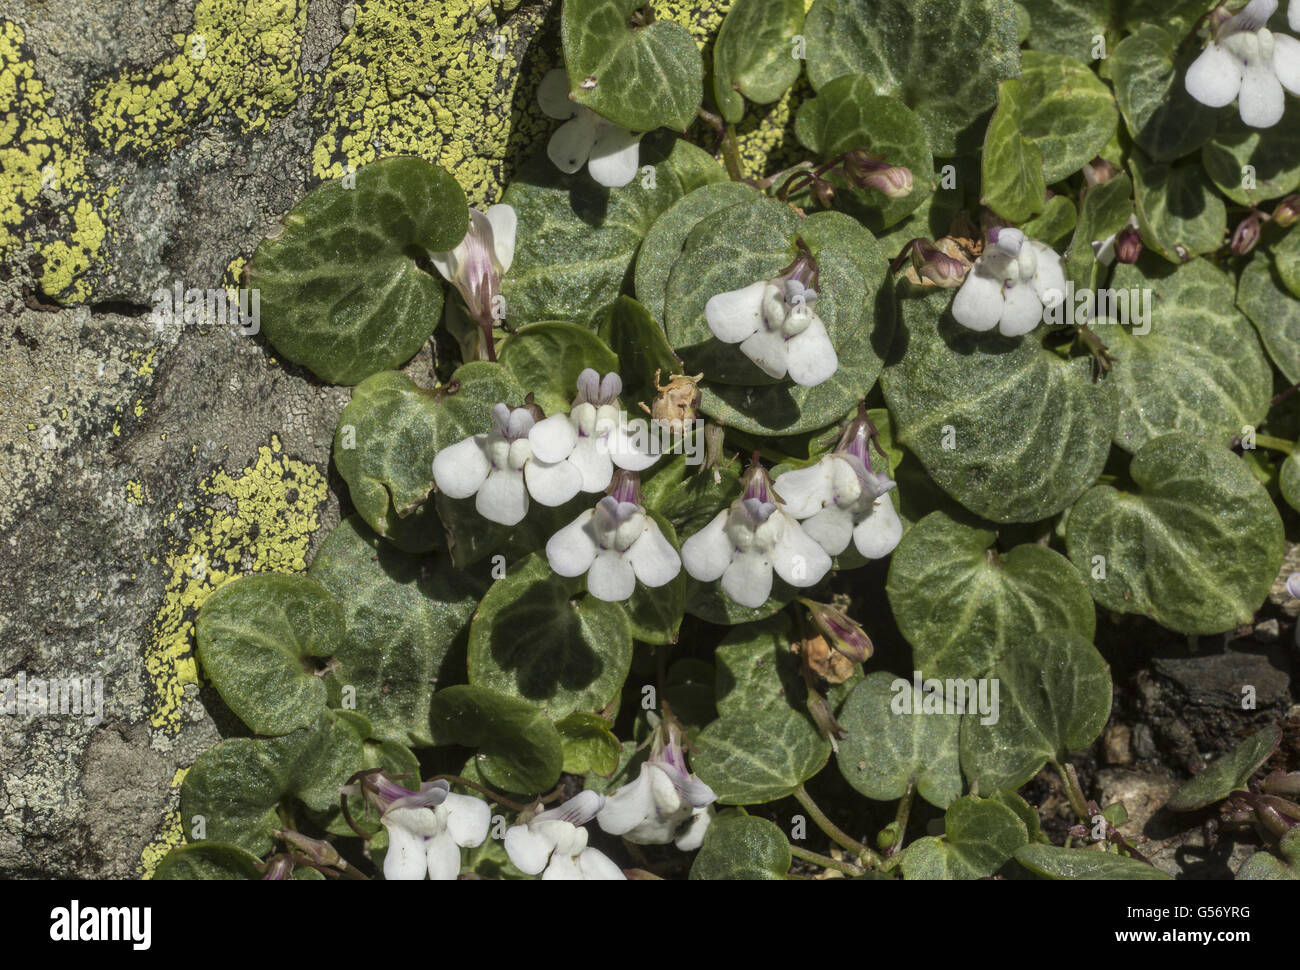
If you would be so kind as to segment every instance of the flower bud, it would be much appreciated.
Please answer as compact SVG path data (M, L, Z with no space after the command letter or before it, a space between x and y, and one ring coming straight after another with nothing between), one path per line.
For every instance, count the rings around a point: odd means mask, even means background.
M285 854L278 854L269 859L264 865L264 873L260 878L264 881L279 881L291 879L294 866L291 857Z
M863 629L842 611L834 606L800 598L800 602L808 608L815 624L830 645L857 663L861 663L870 658L874 650L873 645Z
M315 863L322 866L336 866L341 862L340 857L334 846L329 842L310 838L298 832L289 830L275 832L277 836Z
M1247 255L1255 248L1259 241L1261 234L1259 213L1253 212L1239 224L1233 234L1230 245L1231 252L1236 255Z
M813 181L811 189L813 195L821 206L828 209L832 207L835 193L833 185L829 181L818 178Z
M960 286L965 277L967 269L960 261L937 248L928 240L922 238L914 241L911 252L913 266L918 276L923 280L944 288L954 288Z
M807 707L808 712L821 732L829 741L834 751L838 751L837 740L847 737L848 733L837 721L827 699L812 687L808 688Z
M1087 185L1090 187L1110 182L1118 173L1116 168L1111 162L1099 156L1083 166L1083 172Z
M1116 236L1115 249L1116 257L1119 262L1127 264L1133 264L1137 262L1143 250L1143 245L1140 232L1135 226L1127 226Z
M1276 208L1272 217L1273 221L1280 227L1287 228L1300 221L1300 194L1293 194L1283 199Z
M913 175L906 167L892 165L875 155L859 149L849 153L844 162L845 172L854 184L861 188L872 189L881 193L889 198L904 198L912 192L914 182Z

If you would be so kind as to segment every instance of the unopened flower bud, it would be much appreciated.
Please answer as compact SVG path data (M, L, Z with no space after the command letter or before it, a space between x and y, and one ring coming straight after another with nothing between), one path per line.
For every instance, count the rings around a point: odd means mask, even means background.
M812 193L820 205L824 208L830 208L833 204L835 192L832 184L824 179L818 178L813 181L811 188Z
M871 657L874 647L862 627L841 610L830 604L825 604L801 598L800 602L808 608L815 624L830 645L857 663L862 663Z
M298 832L289 830L275 832L277 836L297 850L313 862L322 866L337 866L341 861L338 852L330 842L310 838Z
M808 712L821 732L829 741L834 751L838 751L837 741L846 737L848 733L836 720L828 700L811 686L808 690L807 705Z
M1120 263L1133 264L1137 262L1143 250L1143 245L1139 229L1133 226L1126 226L1116 237L1115 248L1116 258Z
M1230 251L1236 255L1247 255L1255 248L1259 241L1261 234L1259 213L1253 212L1240 223L1233 234L1230 246Z
M918 276L922 279L944 288L954 288L960 286L967 272L966 267L957 259L943 252L924 238L915 240L911 251L913 266Z
M859 149L848 154L845 160L844 167L846 173L857 187L876 190L889 198L903 198L910 194L914 185L913 175L907 167L892 165L881 158L863 150Z
M1280 227L1287 228L1300 221L1300 194L1293 194L1283 199L1276 208L1272 217L1273 221Z
M1089 187L1106 183L1112 180L1118 173L1116 168L1111 162L1099 156L1083 166L1083 172L1086 182Z

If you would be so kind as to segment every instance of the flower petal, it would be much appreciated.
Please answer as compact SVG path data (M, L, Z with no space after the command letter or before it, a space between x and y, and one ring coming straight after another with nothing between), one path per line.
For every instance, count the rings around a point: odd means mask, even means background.
M780 333L760 327L755 333L740 343L740 350L768 376L779 379L786 377L788 366L788 353L786 340Z
M491 227L492 249L501 273L506 272L512 264L517 230L517 216L513 207L507 204L496 204L487 209L485 217Z
M507 830L504 841L505 849L510 860L522 873L534 875L541 872L547 867L547 863L555 847L555 842L545 830L539 832L527 825L514 825Z
M626 412L620 412L620 423L610 432L606 440L606 450L616 466L632 471L642 471L651 467L658 461L660 454L654 451L654 431L642 418L635 419L638 428L645 429L643 433L631 434L630 422L626 420Z
M432 471L439 491L451 498L462 499L474 494L482 487L491 470L491 465L484 450L488 435L477 435L465 439L439 451L433 460Z
M583 111L556 130L548 142L547 155L560 171L566 174L575 173L586 163L596 136L596 120L589 111Z
M744 340L756 332L762 325L761 305L766 282L757 282L741 289L713 295L707 302L705 308L706 319L710 330L717 339L726 343L737 343Z
M1004 336L1013 337L1023 335L1036 328L1043 318L1043 305L1036 293L1032 284L1020 283L1010 287L1005 291L1004 312L998 328Z
M594 515L594 510L587 510L551 536L546 545L546 553L551 569L557 574L564 577L573 577L585 574L590 568L599 549L591 535L589 525Z
M610 549L597 554L587 574L587 589L590 594L600 600L607 602L621 602L627 600L635 590L636 580L635 573L630 563L626 561L623 555Z
M562 67L547 72L538 86L537 100L544 113L555 119L565 120L575 117L584 107L569 99L570 88L567 73Z
M528 433L528 441L534 457L545 462L556 462L564 460L570 455L578 440L578 431L567 414L555 414L536 423Z
M955 320L964 327L979 332L991 330L998 325L1004 311L1003 289L1001 281L972 270L959 290L952 304L952 314Z
M427 840L425 847L428 874L432 880L449 881L457 879L460 873L462 860L460 848L449 833L445 833Z
M703 529L687 539L682 546L681 558L687 573L696 580L703 582L713 582L723 575L732 559L733 546L725 530L730 511L724 508Z
M536 826L540 822L544 823L565 822L572 826L582 826L597 816L605 801L605 797L592 789L585 789L556 807L543 812L534 817L532 825Z
M582 486L582 473L567 460L554 463L544 462L534 458L528 461L524 468L524 474L529 494L542 505L552 507L561 505L573 498L578 494Z
M643 762L638 777L608 796L604 805L597 817L598 826L608 834L621 836L641 824L655 812L652 772L657 771L647 762Z
M480 515L489 520L507 526L517 525L525 516L529 505L523 472L495 468L490 472L476 496L476 508Z
M681 559L677 552L652 520L647 519L645 531L625 550L624 557L630 564L641 583L648 587L657 588L669 582L677 576L681 568Z
M1247 65L1242 81L1239 97L1239 108L1242 121L1249 126L1260 128L1272 127L1282 119L1285 109L1285 98L1282 86L1273 68L1273 64L1253 63Z
M444 805L447 816L447 832L457 845L468 848L475 847L483 843L487 837L491 822L491 811L487 802L480 798L452 793L448 793Z
M1293 94L1300 96L1300 40L1284 34L1275 34L1274 67L1275 74L1280 83ZM1300 31L1300 25L1295 22L1300 16L1300 0L1293 0L1290 10L1292 21L1291 28Z
M569 463L578 469L582 477L581 490L585 492L602 492L608 487L613 476L613 463L608 453L598 445L596 437L580 437L568 459Z
M824 382L834 374L838 366L836 351L820 318L813 314L806 330L786 341L787 365L790 379L801 386L812 387Z
M829 554L793 519L779 510L776 514L784 517L783 527L778 534L778 539L770 554L773 568L781 578L791 585L798 587L809 587L820 581L830 569L832 564Z
M805 519L819 512L825 504L832 500L831 460L829 456L806 468L784 472L775 479L772 486L784 502L785 511L797 519Z
M843 552L854 535L854 523L851 515L847 510L831 505L801 523L805 533L821 546L829 555L836 556Z
M1033 290L1044 306L1055 306L1064 300L1066 295L1066 280L1060 257L1055 251L1041 243L1033 242L1037 255L1037 270L1032 279ZM1114 259L1114 246L1112 240L1110 262Z
M674 843L677 848L682 851L693 851L700 846L716 811L711 804L695 810L688 821L680 828Z
M1185 77L1185 89L1195 100L1207 106L1217 108L1230 104L1238 95L1242 82L1242 64L1218 43L1211 43L1190 66Z
M588 162L588 170L593 180L606 187L621 187L631 182L636 175L638 168L640 135L608 123L598 123Z
M404 825L396 822L386 826L388 832L389 844L383 866L385 878L389 880L423 880L427 871L427 860L424 837L412 831Z
M627 880L621 869L599 850L594 848L585 848L577 858L577 866L581 873L580 879L588 880Z
M771 592L772 584L772 564L765 556L754 552L744 552L736 555L727 567L721 578L721 587L726 594L739 605L749 608L757 608L767 600Z
M575 881L584 879L577 857L555 854L542 876L543 881Z
M859 552L868 559L878 559L890 554L902 538L903 527L897 512L889 496L885 495L876 499L871 512L859 521L853 532L854 543Z
M1300 32L1300 0L1291 0L1288 10L1288 23L1291 30Z

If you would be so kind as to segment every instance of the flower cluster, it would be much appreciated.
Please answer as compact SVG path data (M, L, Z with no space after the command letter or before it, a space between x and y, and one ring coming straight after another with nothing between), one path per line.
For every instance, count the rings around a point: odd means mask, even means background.
M972 330L983 332L997 328L1002 335L1010 337L1026 334L1036 328L1043 318L1045 307L1057 306L1065 297L1065 278L1059 255L1045 244L1028 238L1019 229L995 228L988 233L987 245L967 276L952 305L952 315L958 323Z
M1300 96L1300 40L1285 34L1274 34L1265 25L1278 8L1278 0L1252 0L1245 8L1218 24L1208 45L1187 71L1184 84L1191 97L1210 107L1223 107L1237 100L1241 119L1247 125L1259 128L1273 127L1281 120L1285 111L1285 90ZM1289 27L1300 32L1300 1L1292 0L1289 12Z

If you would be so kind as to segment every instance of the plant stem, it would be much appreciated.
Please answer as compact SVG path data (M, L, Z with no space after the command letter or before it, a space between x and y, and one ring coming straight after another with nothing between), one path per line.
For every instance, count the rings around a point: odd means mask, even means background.
M836 870L852 876L864 875L867 870L854 864L842 862L827 856L804 849L797 846L791 845L790 850L793 856L826 868Z
M1077 774L1072 764L1066 762L1064 766L1053 760L1053 765L1061 778L1070 804L1080 821L1086 824L1090 819L1085 797L1082 791Z
M1292 453L1296 447L1297 443L1269 435L1256 434L1255 439L1256 445L1271 450L1288 454Z
M908 821L916 787L915 779L909 779L907 788L899 803L896 816L895 824L897 828L897 837L895 843L887 850L886 856L893 856L898 852L904 841Z
M740 182L744 181L742 170L737 138L734 124L727 122L722 141L722 150L726 169L730 178L734 181Z
M794 796L813 819L815 823L825 834L842 847L850 851L869 868L878 868L883 860L876 852L849 836L836 826L815 803L801 783L794 791Z

